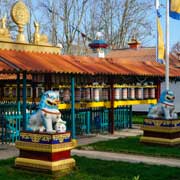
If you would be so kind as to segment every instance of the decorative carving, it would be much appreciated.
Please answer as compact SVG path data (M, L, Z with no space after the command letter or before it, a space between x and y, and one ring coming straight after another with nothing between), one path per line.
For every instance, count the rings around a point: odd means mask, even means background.
M34 31L33 43L36 44L44 45L48 45L48 37L44 34L40 34L39 31L40 30L39 23L38 22L34 22L35 32Z
M25 4L21 1L17 1L19 2L16 2L13 6L11 10L11 15L13 20L17 25L19 29L18 30L19 34L18 32L17 39L16 37L17 42L26 42L24 34L23 35L24 30L24 26L29 22L29 18L30 16L29 11Z
M11 39L9 31L6 27L6 17L2 17L4 18L0 19L0 40L3 41L11 41Z
M30 122L29 126L30 130L34 131L38 131L43 132L45 129L45 131L50 133L61 132L61 133L66 132L66 122L61 119L61 114L57 106L59 102L59 96L58 92L50 91L46 91L43 95L39 104L39 110L34 114L30 117ZM57 124L55 129L53 126L53 124ZM63 127L61 127L62 125L63 123Z
M165 119L177 119L177 113L175 113L175 109L174 100L175 98L174 93L170 90L167 90L163 91L160 97L159 101L157 105L152 105L154 106L150 107L148 115L148 118L152 118L156 119L154 118Z

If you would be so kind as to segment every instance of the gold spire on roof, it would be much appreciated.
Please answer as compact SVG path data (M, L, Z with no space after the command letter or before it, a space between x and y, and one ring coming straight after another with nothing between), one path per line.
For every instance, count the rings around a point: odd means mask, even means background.
M29 22L29 18L30 16L29 11L25 4L21 1L17 1L13 6L11 10L11 14L13 21L17 24L18 28L18 34L16 38L16 41L19 42L23 43L26 42L24 32L24 26Z
M3 41L12 41L10 35L9 31L6 27L6 17L2 17L4 18L0 19L0 40Z
M39 23L38 22L34 22L35 32L34 31L33 42L35 44L48 45L48 37L44 34L40 34L39 32L40 26L39 28Z
M30 16L29 11L25 4L20 0L18 0L12 7L11 12L11 16L15 24L17 24L18 28L18 34L15 42L11 40L9 31L6 27L6 19L5 17L1 19L0 20L0 49L21 51L33 52L46 53L56 54L60 54L61 52L62 47L58 46L52 46L52 45L48 43L48 38L46 35L42 34L39 33L39 26L38 22L34 23L35 29L34 35L32 43L26 42L26 39L24 33L24 27L29 21Z

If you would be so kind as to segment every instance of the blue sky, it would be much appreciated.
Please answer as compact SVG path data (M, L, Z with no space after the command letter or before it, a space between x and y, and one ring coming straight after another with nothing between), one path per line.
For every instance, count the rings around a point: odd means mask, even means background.
M180 20L175 20L171 18L170 19L170 47L178 41L180 41Z
M170 44L170 48L176 43L179 41L180 41L180 20L176 20L170 17L169 20L170 35L170 39L169 44ZM166 26L166 17L165 4L166 0L161 0L160 3L162 3L163 7L160 8L160 12L162 16L161 18L162 28L163 26L164 38L164 43L166 39L165 40Z

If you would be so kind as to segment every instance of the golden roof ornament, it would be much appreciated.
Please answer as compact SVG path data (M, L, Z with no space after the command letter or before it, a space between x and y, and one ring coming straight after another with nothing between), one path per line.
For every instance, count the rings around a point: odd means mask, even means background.
M33 42L34 44L45 45L49 45L48 42L48 38L45 34L41 34L39 33L40 27L38 22L34 22L35 32L34 31Z
M19 42L23 43L26 42L24 32L23 34L24 30L24 26L29 22L29 18L30 16L29 11L26 5L21 1L17 1L13 6L11 10L11 16L14 22L17 24L18 28L18 34L16 38L16 41Z
M0 41L12 41L10 35L9 31L6 26L6 18L4 15L4 17L0 19Z

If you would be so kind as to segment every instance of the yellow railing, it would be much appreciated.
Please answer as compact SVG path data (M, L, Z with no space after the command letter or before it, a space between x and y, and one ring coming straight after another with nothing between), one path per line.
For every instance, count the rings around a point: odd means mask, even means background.
M114 101L114 108L117 108L119 106L131 105L148 104L155 104L157 103L157 99L147 99L145 100L126 100ZM111 105L110 101L102 101L98 102L80 102L75 104L75 108L77 109L84 108L90 108L103 107L110 108L111 106ZM58 107L60 109L70 109L71 107L70 103L61 103L63 104L59 104Z

